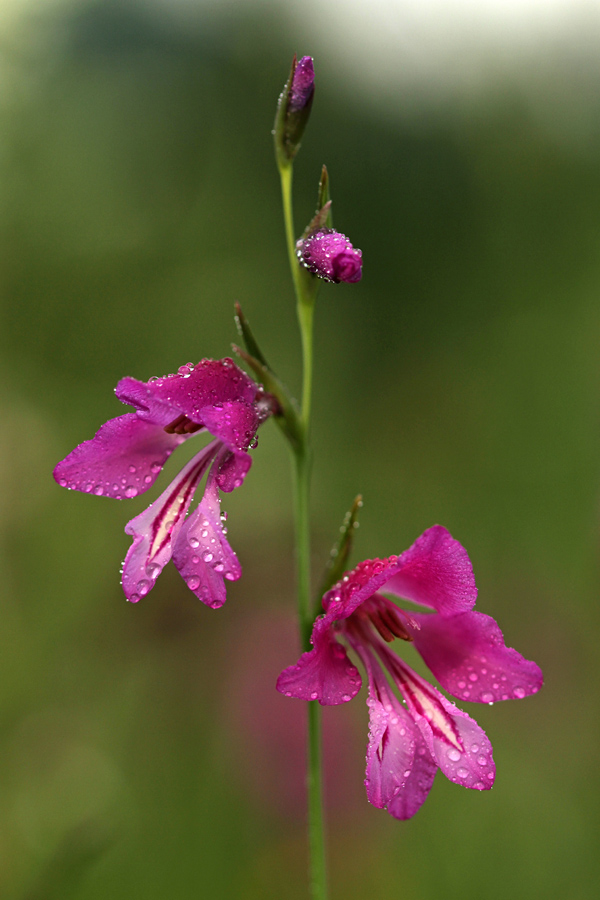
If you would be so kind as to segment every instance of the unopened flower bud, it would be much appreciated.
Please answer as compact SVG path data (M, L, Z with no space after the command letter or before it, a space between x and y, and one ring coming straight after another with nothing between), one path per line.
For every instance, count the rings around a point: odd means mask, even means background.
M354 247L345 235L330 229L323 228L298 241L296 245L296 251L299 262L311 272L324 280L336 283L343 282L354 283L360 281L362 276L362 252Z
M298 61L294 58L289 79L279 99L274 131L274 135L277 155L280 165L288 165L294 157L300 145L300 141L310 114L314 93L314 74L313 61L311 57L305 56Z

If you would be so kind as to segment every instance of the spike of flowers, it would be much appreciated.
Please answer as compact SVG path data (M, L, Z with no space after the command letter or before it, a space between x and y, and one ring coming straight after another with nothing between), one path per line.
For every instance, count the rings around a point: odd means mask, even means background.
M443 688L461 700L484 703L523 697L538 692L544 679L538 666L504 644L502 633L493 618L473 610L477 593L470 560L464 548L440 525L429 529L403 555L365 561L348 573L323 598L325 613L316 620L312 635L313 648L280 675L276 688L287 696L333 705L351 700L360 690L361 678L339 639L343 639L355 652L367 671L370 724L365 785L369 801L399 819L411 818L426 799L438 767L454 782L479 791L491 788L495 774L491 744L477 723L418 675L386 645L396 636L411 640ZM382 590L435 611L423 614L404 611L382 594ZM383 669L388 672L406 707L393 692Z
M355 283L361 280L362 274L362 252L354 247L346 236L332 229L322 228L299 240L296 245L296 254L300 263L312 273L326 281L336 283L342 282Z
M134 603L148 593L171 556L190 589L206 604L216 608L225 601L224 579L237 580L242 570L222 528L218 490L229 492L241 485L252 463L247 450L254 444L257 428L271 413L270 397L228 358L215 361L206 359L180 367L177 373L145 382L126 377L116 387L117 398L137 410L106 422L92 439L77 446L54 470L54 478L62 487L117 499L132 498L149 490L174 449L195 434L208 432L215 438L192 458L156 501L128 523L125 529L134 539L123 566L122 583L126 598ZM210 468L204 495L196 511L185 521L198 483Z

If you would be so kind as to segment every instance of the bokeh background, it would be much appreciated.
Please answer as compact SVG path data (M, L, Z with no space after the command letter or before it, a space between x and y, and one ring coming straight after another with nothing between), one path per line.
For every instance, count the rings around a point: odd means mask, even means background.
M125 373L146 379L205 356L223 357L234 339L233 303L240 301L273 365L293 391L299 387L299 353L270 134L276 101L294 52L316 56L317 96L296 169L297 231L313 213L320 164L330 167L335 222L364 252L364 278L360 286L323 286L317 314L313 505L315 578L355 492L365 496L353 560L398 553L434 522L444 523L471 553L480 591L479 608L499 619L508 643L543 666L547 682L541 694L523 701L469 709L492 738L499 773L492 793L465 792L439 775L428 802L411 823L399 823L366 803L363 786L367 717L363 700L325 712L328 823L332 898L588 900L598 890L598 348L600 333L600 5L596 2L379 2L207 3L177 0L4 0L0 5L1 237L0 550L0 895L7 900L306 898L302 768L304 706L274 692L276 674L296 658L289 460L276 427L266 424L245 488L225 498L230 538L245 569L219 613L202 607L171 566L137 607L123 601L118 570L129 543L122 527L166 486L182 448L150 495L119 503L59 489L50 476L55 462L122 409L111 391Z

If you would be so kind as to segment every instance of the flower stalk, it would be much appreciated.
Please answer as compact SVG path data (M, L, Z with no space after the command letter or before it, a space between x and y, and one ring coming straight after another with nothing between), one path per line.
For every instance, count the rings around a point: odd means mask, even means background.
M284 160L279 154L277 158L280 177L287 250L296 301L302 348L301 439L291 446L294 483L294 507L299 627L303 652L309 650L313 619L313 606L311 598L310 531L309 504L311 459L310 454L310 424L312 389L314 304L319 283L317 278L301 267L297 259L292 197L293 165L291 160ZM309 702L308 707L308 745L307 776L310 889L312 900L328 900L325 858L321 758L321 711L318 703Z

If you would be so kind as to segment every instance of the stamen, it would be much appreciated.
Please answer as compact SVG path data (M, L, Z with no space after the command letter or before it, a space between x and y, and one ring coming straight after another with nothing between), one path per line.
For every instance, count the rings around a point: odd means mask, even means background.
M169 434L177 434L181 435L188 434L192 434L200 430L204 427L204 425L191 421L186 415L182 414L162 429Z
M385 606L379 606L368 613L368 618L381 636L387 643L391 643L396 637L406 641L411 642L413 639L400 620L398 615L392 608Z

